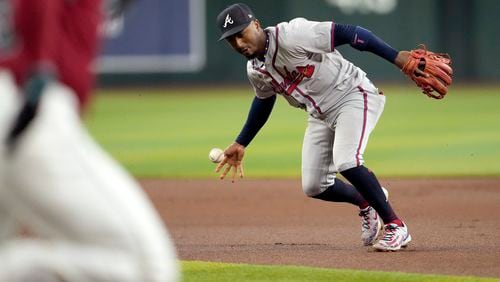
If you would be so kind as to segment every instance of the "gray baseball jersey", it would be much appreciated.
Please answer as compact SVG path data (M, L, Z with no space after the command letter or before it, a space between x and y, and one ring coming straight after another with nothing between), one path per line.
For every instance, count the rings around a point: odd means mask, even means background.
M267 28L269 43L265 63L256 59L248 61L247 68L248 77L258 97L265 98L277 93L282 95L292 106L304 108L309 114L320 119L324 119L327 113L351 90L360 85L366 75L363 71L345 59L333 46L333 22L319 22L309 21L303 18L298 18L288 22L283 22L274 27Z
M265 28L268 35L267 51L264 63L258 59L249 60L247 66L247 74L257 97L266 98L279 93L293 106L306 110L311 115L304 139L302 162L302 176L304 192L310 196L317 195L333 184L336 173L363 164L363 154L368 138L383 110L385 99L368 79L363 71L344 58L334 47L334 24L330 22L321 22L309 21L303 18L298 18L281 23L274 27Z

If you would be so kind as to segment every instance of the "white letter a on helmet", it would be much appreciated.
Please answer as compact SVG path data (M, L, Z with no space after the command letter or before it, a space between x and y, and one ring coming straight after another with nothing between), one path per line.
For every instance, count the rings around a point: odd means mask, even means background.
M223 27L226 28L228 23L231 24L233 24L234 23L232 19L229 15L228 13L225 19L225 21Z

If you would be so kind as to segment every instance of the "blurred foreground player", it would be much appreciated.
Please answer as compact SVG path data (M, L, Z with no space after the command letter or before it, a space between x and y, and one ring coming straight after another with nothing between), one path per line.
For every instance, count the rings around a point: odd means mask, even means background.
M104 5L100 0L0 0L0 136L2 141L0 147L0 281L176 281L179 276L174 248L168 234L154 208L133 179L92 140L82 125L80 114L88 104L94 78L90 68L99 46L98 30ZM15 237L18 226L26 227L36 235L31 238Z

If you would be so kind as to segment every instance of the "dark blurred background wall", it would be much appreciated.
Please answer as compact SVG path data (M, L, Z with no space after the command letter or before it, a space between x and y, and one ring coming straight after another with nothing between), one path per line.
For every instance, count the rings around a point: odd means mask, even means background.
M424 42L429 49L449 53L453 60L455 81L462 82L476 81L483 82L500 82L500 15L500 0L423 0L417 1L391 0L255 0L246 2L265 26L269 26L298 17L304 17L311 20L330 21L360 25L374 32L397 49L410 49ZM184 27L194 22L189 20L185 25L179 22L195 16L199 25L190 27L196 31L196 45L184 48L198 49L202 57L194 68L176 67L164 70L125 72L115 73L111 71L100 75L100 85L141 85L246 83L245 59L233 51L227 43L217 41L219 33L215 25L215 19L218 12L234 2L222 0L138 0L125 15L125 23L133 21L135 35L141 34L141 27L164 41L160 44L167 45L192 40L194 34ZM348 46L338 48L344 56L365 70L374 81L397 82L405 79L395 67L373 54L355 50ZM127 40L120 43L107 42L105 46L108 53L113 53L117 45L121 45L120 52L126 52ZM155 6L143 7L146 1L161 1ZM194 13L191 6L197 6L202 12ZM134 33L127 34L129 42L134 39Z

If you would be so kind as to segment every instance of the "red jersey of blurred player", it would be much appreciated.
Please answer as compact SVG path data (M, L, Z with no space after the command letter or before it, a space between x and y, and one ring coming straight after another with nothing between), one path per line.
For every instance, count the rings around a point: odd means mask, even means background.
M11 0L9 4L14 16L11 20L12 36L13 41L6 50L0 49L0 68L4 67L12 71L18 85L22 86L29 77L31 71L35 68L47 65L54 68L59 81L74 90L77 95L82 108L87 104L94 81L94 76L92 72L92 63L98 49L98 39L95 33L99 25L102 6L100 0L81 0L77 1L61 0Z

